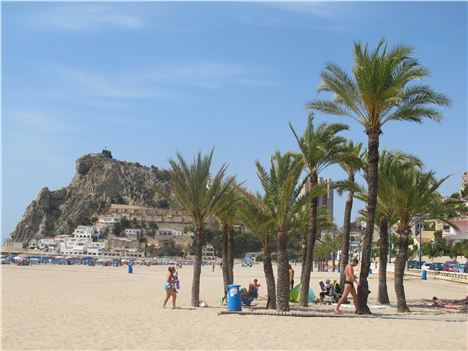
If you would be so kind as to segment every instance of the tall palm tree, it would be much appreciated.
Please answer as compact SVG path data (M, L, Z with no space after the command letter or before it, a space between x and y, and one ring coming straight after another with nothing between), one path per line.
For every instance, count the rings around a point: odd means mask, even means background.
M215 210L215 213L220 223L223 234L222 261L223 280L225 288L234 282L233 266L234 264L234 238L233 227L238 217L238 213L240 202L242 197L233 185L226 191Z
M379 232L380 243L379 248L379 280L377 300L380 304L390 304L389 300L386 281L386 273L389 243L389 228L393 227L398 221L395 211L394 202L392 191L393 184L391 181L391 177L396 168L402 169L405 168L423 167L422 161L414 155L395 150L384 149L379 155L379 168L378 166L379 179L375 227ZM360 187L356 197L366 203L368 195L366 188ZM367 220L367 210L359 211L364 219ZM364 168L367 169L366 159L366 155L363 155ZM367 180L366 172L363 177Z
M260 241L262 245L263 263L264 272L267 286L268 298L268 308L272 309L276 309L276 295L275 280L272 263L272 247L274 239L274 230L273 224L268 212L263 211L266 207L263 196L259 194L249 194L245 199L239 208L240 217L245 224L250 230ZM257 204L263 204L260 206Z
M317 196L318 192L321 188L314 189L306 194L301 194L301 185L300 178L304 165L303 160L296 154L290 152L283 155L277 152L272 157L270 163L270 170L266 171L264 167L257 161L256 163L257 171L257 175L264 191L264 195L263 202L245 192L242 193L263 212L269 217L276 233L277 243L277 261L278 259L276 297L277 307L277 311L289 311L289 278L287 249L288 241L288 233L292 226L295 214L309 201L311 196Z
M211 177L210 172L213 153L213 149L209 154L203 155L199 152L194 159L192 164L187 164L181 154L177 153L177 160L169 160L171 169L169 171L169 178L171 193L160 190L155 190L161 195L175 208L184 212L190 217L193 223L197 243L192 288L191 305L195 307L199 307L200 276L201 274L202 250L204 242L204 231L206 223L212 220L215 214L215 210L225 194L232 186L234 182L234 178L230 177L226 178L227 165L222 165L216 174Z
M341 148L346 139L338 135L338 133L348 129L348 126L340 123L320 123L316 128L313 123L314 117L313 113L309 113L308 122L306 128L300 137L297 133L290 122L290 127L295 137L303 159L308 171L308 188L311 190L318 186L318 175L328 166L339 161L342 153ZM318 197L312 197L310 207L310 221L308 233L305 242L306 251L305 262L301 276L301 297L299 302L300 306L307 307L308 303L308 294L310 282L310 274L312 269L313 259L313 251L317 234L317 219Z
M368 138L368 152L367 156L368 164L368 182L367 221L363 241L361 260L361 266L358 293L360 309L363 313L371 313L367 305L368 291L368 284L367 279L370 267L372 236L374 229L378 184L378 161L379 139L383 125L390 121L410 121L420 123L426 118L438 121L442 120L442 113L433 106L449 106L449 100L446 96L433 90L429 86L411 83L422 80L429 75L429 71L418 62L413 56L413 48L406 46L400 45L388 50L385 40L380 40L374 50L370 50L367 45L363 45L359 42L354 43L354 61L352 71L352 77L335 64L327 64L321 74L322 82L318 89L319 92L333 92L333 100L314 100L305 105L309 108L329 114L348 117L355 120L363 126Z
M400 169L406 168L423 167L422 161L413 155L407 154L399 151L383 150L379 156L379 167L378 172L380 181L378 187L377 210L377 224L379 228L380 243L379 262L379 283L377 301L381 304L390 304L389 300L386 281L386 273L388 254L388 248L389 238L388 229L392 227L398 221L393 204L393 199L390 197L392 193L391 189L393 185L391 181L391 176L397 166Z
M397 300L397 308L398 312L408 312L410 311L406 303L406 299L403 282L404 273L408 256L409 235L411 234L411 226L415 217L420 213L424 216L427 212L435 215L431 208L439 195L438 196L437 190L440 186L448 177L436 180L432 171L426 173L421 171L417 167L409 168L396 167L390 176L390 180L393 184L391 192L396 215L398 219L397 228L397 232L399 236L399 247L395 262L394 281Z
M341 194L345 188L348 190L348 194L345 206L343 226L343 236L340 261L340 286L344 286L345 277L344 274L345 268L348 263L349 259L350 235L351 216L353 203L355 182L355 174L363 167L363 163L361 155L362 143L355 143L349 139L344 146L342 152L346 154L339 162L340 167L346 172L347 176L346 184L344 184L344 188L338 181L335 186Z
M291 231L299 236L302 244L305 246L305 241L306 242L310 224L310 203L308 203L302 208L301 208L294 218ZM319 207L317 211L317 231L330 230L335 229L335 225L329 215L325 207ZM304 247L302 251L302 258L301 262L302 264L301 275L304 271L304 268L306 257L307 252L305 247Z

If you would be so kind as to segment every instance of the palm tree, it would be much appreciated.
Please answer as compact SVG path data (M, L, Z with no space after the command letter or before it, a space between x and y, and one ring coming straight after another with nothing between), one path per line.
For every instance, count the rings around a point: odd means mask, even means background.
M328 233L321 237L318 241L317 247L316 258L319 263L319 271L324 271L325 266L328 265L328 261L333 253L337 251L337 250L342 244L342 233L337 236L332 235Z
M398 151L383 150L379 156L379 167L378 171L380 181L378 186L377 213L376 222L379 228L380 243L379 262L379 284L377 300L380 304L390 304L389 300L386 281L386 272L388 253L388 245L389 239L388 228L391 228L398 221L393 204L393 199L390 197L392 193L391 189L393 185L390 180L395 168L406 168L423 167L422 161L413 155L408 154Z
M395 262L394 281L397 300L397 308L398 312L410 312L406 302L403 280L408 254L409 236L411 232L411 226L415 217L420 213L424 215L428 213L434 214L435 212L431 209L438 196L437 190L440 186L448 177L436 180L432 171L426 173L421 171L417 167L409 168L396 167L390 176L390 180L393 184L391 194L396 215L398 219L397 228L397 232L399 236L399 247Z
M272 157L270 163L270 170L266 171L264 167L256 160L257 174L264 191L263 201L259 201L257 197L254 197L243 191L244 196L248 197L250 202L254 204L271 219L271 223L276 233L277 243L277 261L278 259L276 299L278 311L289 311L289 280L287 246L288 244L288 233L292 226L295 214L309 201L311 196L318 196L319 191L323 191L321 187L312 190L308 193L303 195L300 193L302 188L300 178L304 165L303 161L299 155L290 152L283 155L277 152Z
M310 220L310 203L308 203L302 208L301 208L294 218L294 220L291 231L297 234L301 239L301 244L304 246L306 241L309 228ZM319 207L317 211L317 231L328 230L335 229L335 225L332 221L325 207ZM301 275L304 271L304 267L307 253L306 249L307 248L303 247L302 254L302 258L301 262L302 264ZM301 278L302 281L302 275Z
M343 238L341 250L340 265L340 286L344 286L345 277L344 274L345 268L348 263L349 259L350 233L351 213L353 204L355 181L355 175L363 166L361 151L362 147L362 143L355 144L349 139L344 146L342 151L346 154L339 163L340 167L347 173L347 179L344 185L339 182L334 184L341 196L341 194L345 188L348 190L348 195L345 206L343 226Z
M204 240L204 231L206 223L210 221L214 218L215 210L225 194L232 186L234 182L234 178L230 177L226 179L225 177L227 165L222 165L216 174L211 178L210 171L213 153L213 149L208 155L203 155L199 152L190 166L178 152L177 154L177 160L169 160L171 168L169 171L169 178L171 193L160 190L155 190L161 195L175 208L184 212L190 217L193 223L197 243L193 277L191 305L195 307L199 306L200 277L201 273L202 251Z
M290 127L295 137L301 153L304 162L308 169L308 175L309 189L311 190L318 186L318 177L321 171L330 165L339 161L342 153L341 148L346 139L336 134L349 128L345 125L340 123L334 123L330 124L324 123L320 123L316 129L313 123L314 117L313 113L310 112L306 128L300 138L290 122ZM299 302L300 306L307 307L308 303L308 294L310 282L310 274L312 269L313 259L313 251L317 234L317 219L318 197L312 197L310 207L310 223L308 233L305 242L306 255L301 276L301 297Z
M377 300L380 304L390 304L389 300L386 281L386 273L388 255L389 229L399 221L395 212L394 201L392 193L393 184L391 181L391 177L396 168L407 168L422 167L423 163L420 159L413 155L397 151L384 149L379 156L379 165L378 169L379 177L377 204L375 227L379 232L380 241L379 250L379 282ZM366 203L368 194L364 188L360 187L355 196ZM359 211L364 219L367 220L367 210ZM364 167L366 168L365 154L363 157ZM367 174L363 175L367 180Z
M264 272L267 286L268 296L268 307L271 309L276 309L276 296L275 279L273 270L271 252L272 254L272 246L274 238L274 229L273 224L267 213L263 212L267 207L264 201L264 197L259 194L250 194L243 198L245 199L239 208L239 213L242 220L245 224L259 239L262 245L263 263ZM247 190L243 190L244 194ZM261 203L261 207L257 205ZM253 202L252 199L256 199Z
M233 226L238 216L239 205L242 198L233 184L223 196L215 210L215 213L221 225L223 233L222 262L223 280L225 288L234 282L233 266L234 264L234 239Z
M368 181L367 222L363 240L360 275L358 291L360 310L364 313L371 313L367 305L368 291L368 284L367 279L370 266L372 238L374 227L376 209L378 185L378 163L379 137L382 132L383 125L390 121L410 121L421 123L426 118L438 121L442 120L442 113L433 106L449 106L449 100L446 96L433 90L429 86L420 84L410 84L426 78L430 72L413 57L413 49L403 45L388 49L385 40L380 40L374 50L370 50L367 45L363 46L359 41L354 44L354 52L353 77L349 76L345 71L336 65L329 63L321 74L322 82L318 89L319 92L330 92L334 94L333 100L314 100L305 105L309 108L329 114L352 118L362 125L368 137L368 152L367 156L368 166Z

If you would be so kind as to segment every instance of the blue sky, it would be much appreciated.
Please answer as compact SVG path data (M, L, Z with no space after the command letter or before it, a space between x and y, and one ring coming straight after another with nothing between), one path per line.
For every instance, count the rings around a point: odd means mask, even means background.
M427 83L450 96L453 102L452 108L444 110L445 119L440 125L429 120L422 125L407 123L388 123L381 138L381 147L398 148L418 155L440 176L454 174L442 187L442 193L449 194L459 189L462 173L467 167L467 3L406 3L134 3L8 3L2 2L2 187L2 238L11 232L27 206L44 186L54 190L67 185L74 175L75 160L84 154L110 148L115 158L164 167L177 150L190 159L197 150L207 151L215 146L215 167L226 161L231 172L253 189L258 189L254 165L256 158L265 164L273 152L295 149L295 143L288 126L289 120L300 130L305 126L307 113L303 103L315 97L321 69L329 60L350 71L353 40L374 43L383 36L392 44L402 43L414 46L416 57L433 72ZM361 127L347 120L351 129L345 135L357 141L366 141ZM335 221L341 225L344 199L335 196ZM322 174L337 180L345 175L338 167L330 167ZM346 121L339 118L318 116L319 121Z

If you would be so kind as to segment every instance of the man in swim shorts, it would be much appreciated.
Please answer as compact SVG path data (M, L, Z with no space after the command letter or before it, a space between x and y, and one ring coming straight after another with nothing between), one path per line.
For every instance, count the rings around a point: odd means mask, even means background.
M344 289L343 294L341 298L338 302L335 311L336 314L343 313L339 309L340 305L345 301L350 293L351 293L357 313L359 314L359 308L356 290L355 291L354 283L358 284L357 283L357 279L354 274L354 270L353 268L357 266L358 262L357 258L353 258L350 263L346 266L345 271L345 276Z

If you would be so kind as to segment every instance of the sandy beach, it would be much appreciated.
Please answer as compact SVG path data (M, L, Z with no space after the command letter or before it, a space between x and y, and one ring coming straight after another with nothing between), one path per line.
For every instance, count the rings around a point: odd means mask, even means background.
M128 274L125 267L51 266L21 266L7 265L2 267L2 350L9 350L124 350L197 349L224 350L228 349L243 350L255 349L278 350L306 349L373 350L467 350L467 312L450 312L424 307L434 295L446 300L463 298L468 292L468 285L436 280L422 281L415 277L408 277L405 284L407 297L413 313L397 319L371 318L345 318L355 310L345 307L345 316L338 318L304 318L277 316L261 316L217 315L226 308L219 305L222 294L222 275L218 266L213 273L211 267L204 267L202 273L201 298L207 302L208 308L191 308L190 303L192 267L186 266L180 270L181 287L177 303L180 309L161 309L164 293L162 287L167 266L136 266L133 274ZM262 285L255 309L265 305L266 288L261 264L251 268L235 267L235 281L245 286L256 277ZM338 273L321 273L313 272L311 284L317 294L320 280L338 278ZM370 277L371 298L369 303L374 306L377 289L377 275ZM310 310L332 311L334 306L313 306ZM396 303L392 281L390 277L389 288L391 302ZM373 311L378 314L397 315L395 309ZM295 269L298 278L300 269L299 264ZM409 319L414 316L420 317L425 320Z

